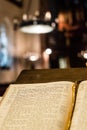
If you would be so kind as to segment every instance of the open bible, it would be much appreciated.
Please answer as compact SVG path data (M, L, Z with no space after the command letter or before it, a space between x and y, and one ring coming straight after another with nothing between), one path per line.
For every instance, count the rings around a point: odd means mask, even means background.
M82 130L82 129L86 130L87 128L87 81L81 81L78 86L77 83L76 83L68 81L58 81L56 82L43 83L25 84L13 84L9 86L4 95L1 101L0 106L0 130Z

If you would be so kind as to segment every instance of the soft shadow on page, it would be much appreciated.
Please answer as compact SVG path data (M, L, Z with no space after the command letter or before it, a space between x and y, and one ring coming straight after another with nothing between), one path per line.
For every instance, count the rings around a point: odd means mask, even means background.
M71 125L71 129L69 130L87 130L87 81L82 81L79 85L78 89L76 102L75 107L74 113L73 116Z
M71 108L73 100L72 95L73 91L72 90L73 83L71 82L65 81L61 81L59 82L44 83L32 84L22 84L16 85L18 84L10 85L10 86L5 94L0 106L0 130L65 130L67 126L70 113L72 108Z
M2 99L2 96L0 96L0 103Z

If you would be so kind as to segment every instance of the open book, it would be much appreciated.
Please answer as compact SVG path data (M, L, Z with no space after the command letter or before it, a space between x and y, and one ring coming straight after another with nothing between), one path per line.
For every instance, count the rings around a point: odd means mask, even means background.
M87 81L82 81L77 87L76 83L68 81L60 81L56 82L45 83L27 84L14 84L9 86L4 95L1 101L0 106L0 130L86 130L87 128Z

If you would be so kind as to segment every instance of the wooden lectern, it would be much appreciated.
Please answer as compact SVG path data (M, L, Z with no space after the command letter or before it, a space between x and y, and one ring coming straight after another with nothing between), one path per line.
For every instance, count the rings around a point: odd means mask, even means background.
M36 70L23 70L18 77L16 81L17 84L21 84L25 83L23 84L32 83L40 83L45 82L60 81L64 81L62 80L67 81L78 81L87 80L87 68L71 68L67 69L44 69L38 70L40 69Z
M15 83L16 84L21 84L25 83L23 84L34 83L40 83L45 82L60 81L64 81L62 80L67 81L78 81L87 80L87 68L71 68L67 69L45 69L29 70L23 70L19 75ZM2 96L8 86L4 86L6 87L0 87L0 96Z

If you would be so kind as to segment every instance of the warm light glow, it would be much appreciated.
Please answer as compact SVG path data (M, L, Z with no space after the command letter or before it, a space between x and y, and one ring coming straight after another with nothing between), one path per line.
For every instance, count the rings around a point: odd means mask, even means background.
M34 52L29 52L25 54L24 54L23 58L24 56L24 58L29 60L32 61L37 61L40 57L40 55L38 53Z
M52 19L51 18L51 14L48 10L45 15L45 19L48 20Z
M39 16L40 14L39 10L35 11L35 16Z
M82 50L79 54L78 52L78 57L82 58L87 59L87 50Z
M34 61L38 60L38 57L34 55L32 55L29 57L30 61Z
M27 20L27 14L23 14L23 20Z
M42 33L48 33L52 31L53 31L54 28L53 27L48 25L44 25L40 24L41 25L32 25L21 27L20 30L25 33L39 34Z
M58 21L61 22L65 22L65 18L64 14L60 13L58 17Z
M45 52L46 52L46 54L50 55L52 53L52 49L48 48L47 48Z
M59 19L57 18L55 18L55 22L58 23L59 21Z
M86 60L87 58L87 52L84 52L83 56Z
M85 64L87 68L87 61Z

